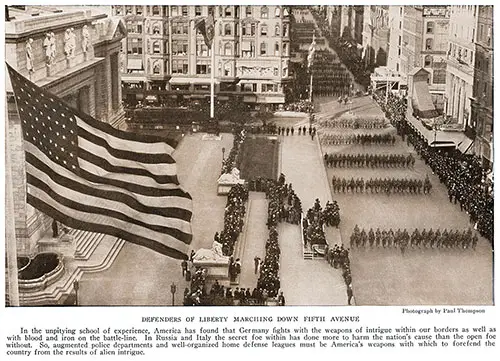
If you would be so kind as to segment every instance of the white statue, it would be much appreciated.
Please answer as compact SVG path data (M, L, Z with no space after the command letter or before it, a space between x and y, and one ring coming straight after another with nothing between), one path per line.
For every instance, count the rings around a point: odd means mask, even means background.
M87 53L88 52L90 48L90 44L91 40L90 37L90 33L87 25L84 25L82 29L82 49L84 53Z
M44 51L45 49L46 65L50 67L53 63L55 59L56 53L56 49L55 34L52 32L48 33L47 33L43 43Z
M76 36L73 28L69 28L65 30L64 41L64 52L67 58L73 58L75 54L76 42Z
M193 258L196 261L228 261L229 257L223 255L222 246L222 244L216 241L214 241L211 249L199 249L195 254Z
M32 45L34 41L32 38L29 38L27 42L26 43L25 52L26 50L26 67L29 73L31 73L34 71L33 52Z

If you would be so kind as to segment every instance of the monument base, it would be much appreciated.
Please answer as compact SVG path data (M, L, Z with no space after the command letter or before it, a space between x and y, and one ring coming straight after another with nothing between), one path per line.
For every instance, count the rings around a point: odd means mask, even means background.
M210 260L194 260L193 264L195 268L198 267L206 270L206 282L205 284L208 292L212 286L215 282L217 280L219 284L225 287L230 287L229 270L229 259L226 260L216 260L218 261Z

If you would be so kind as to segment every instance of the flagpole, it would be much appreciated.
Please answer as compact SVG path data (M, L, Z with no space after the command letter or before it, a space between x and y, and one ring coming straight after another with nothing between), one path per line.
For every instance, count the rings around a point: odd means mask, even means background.
M312 98L313 84L313 73L312 68L311 66L310 73L311 71L310 82L309 98L309 102L312 102Z
M210 90L210 119L214 119L215 105L214 101L215 93L215 50L214 52L215 45L214 47L215 42L213 38L212 40L211 49L211 69Z

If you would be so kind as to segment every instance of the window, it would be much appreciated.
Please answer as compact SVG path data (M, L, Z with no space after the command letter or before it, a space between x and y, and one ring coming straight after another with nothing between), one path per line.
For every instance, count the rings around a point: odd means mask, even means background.
M268 18L268 14L269 10L268 10L267 6L263 6L261 9L261 18L267 19Z
M127 24L127 31L130 33L134 33L141 34L143 29L142 28L142 23L132 22Z
M231 56L232 54L232 44L228 42L224 46L224 55L227 56Z
M284 37L288 37L288 26L289 25L285 24L283 26L283 35Z
M182 6L182 16L188 16L188 7L186 6Z
M250 34L251 36L255 36L256 30L256 25L253 23L252 22L250 29L251 29Z
M186 56L188 51L188 41L186 40L176 40L172 41L172 55L182 56Z
M266 83L262 84L262 92L276 92L278 91L278 87L277 84L269 83Z
M431 55L427 55L426 57L425 55L424 62L424 67L431 67L432 65L432 63L433 59Z
M153 5L152 11L152 15L155 16L159 16L160 14L160 7L155 5L154 7Z
M179 22L173 22L172 25L172 32L173 34L186 35L188 34L188 27L187 23Z
M122 6L114 6L115 11L115 15L121 15L122 13Z
M187 60L173 60L172 63L172 74L187 74L188 72L188 64Z
M433 70L433 83L436 84L445 84L446 82L446 63L445 61L442 61L438 62L433 62L432 66Z
M257 84L255 83L243 83L242 86L242 91L245 92L256 92L257 90Z
M246 5L245 10L246 17L251 17L252 15L252 6L247 6Z
M171 15L173 16L177 16L179 15L178 10L178 6L172 6L171 9Z
M125 13L128 14L132 14L132 6L125 6Z
M268 28L266 24L263 24L261 27L261 36L267 36Z
M278 23L275 27L275 36L278 36L276 37L280 36L280 27Z
M280 7L277 6L275 9L275 17L278 18L279 18L281 14L281 10Z
M202 10L201 6L195 6L195 15L197 16L201 16L202 14Z
M159 23L154 23L153 26L153 34L158 35L156 34L160 34L160 27Z
M242 47L242 55L244 58L248 58L255 57L255 46L254 42L247 42L243 41L242 44L241 49Z
M196 74L201 75L209 74L211 71L209 62L201 61L203 62L198 62L196 66Z
M433 39L429 39L431 38L427 39L426 40L426 50L432 50L433 46Z
M282 55L284 56L288 56L288 45L287 43L283 43L282 48Z
M225 24L224 27L224 35L228 36L232 35L232 29L231 24Z
M141 55L142 53L142 38L128 38L127 41L127 53L130 54L137 55Z
M158 60L153 63L153 74L160 74L161 66Z
M142 15L143 11L143 10L142 6L136 6L136 15L140 15L138 16Z
M159 41L155 41L154 43L153 41L153 54L160 54L161 49L160 44L160 42Z
M280 46L278 42L276 42L275 45L275 56L279 56L280 54Z
M266 55L267 53L267 45L264 41L262 44L261 42L260 49L260 55Z
M210 56L210 51L203 40L197 40L197 44L196 53L197 56L202 56L207 57L205 56Z
M232 15L232 10L230 6L226 6L228 7L225 7L224 13L225 17L231 17Z

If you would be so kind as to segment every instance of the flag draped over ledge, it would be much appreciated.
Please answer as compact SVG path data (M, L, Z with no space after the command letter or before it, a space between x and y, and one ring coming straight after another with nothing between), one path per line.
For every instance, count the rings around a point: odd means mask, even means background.
M195 23L195 29L199 30L202 35L204 38L205 43L209 49L211 49L212 43L214 36L215 31L214 26L214 18L212 13L210 13L207 18L198 19Z
M192 237L191 230L192 202L190 195L181 188L178 181L175 161L171 155L174 149L172 144L163 138L130 133L118 130L66 105L61 99L35 85L7 65L22 126L26 160L27 202L37 209L69 227L116 236L133 243L144 246L176 259L186 259Z

